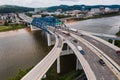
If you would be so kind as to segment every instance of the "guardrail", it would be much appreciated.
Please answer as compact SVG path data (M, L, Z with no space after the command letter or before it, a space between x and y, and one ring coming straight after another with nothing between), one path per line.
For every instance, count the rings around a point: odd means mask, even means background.
M120 69L113 64L104 54L103 52L102 52L97 48L89 43L88 44L94 48L96 50L105 58L118 70L120 73Z
M115 63L113 60L110 60L110 58L108 59L108 56L106 55L101 51L93 45L87 41L83 39L89 45L94 49L99 52L99 54L101 54L109 62L109 64L111 64L114 67L115 71L118 71L114 73L117 73L118 75L117 76L119 78L119 76L120 74L119 73L120 73L120 68L119 65ZM76 35L73 34L71 34L74 35L73 37L77 39L76 37L77 37ZM111 67L109 66L109 67ZM76 36L76 37L75 36Z

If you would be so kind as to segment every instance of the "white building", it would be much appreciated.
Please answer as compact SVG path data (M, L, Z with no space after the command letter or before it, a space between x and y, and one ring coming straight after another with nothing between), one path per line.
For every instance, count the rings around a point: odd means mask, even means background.
M40 15L32 15L32 18L40 18L42 16Z
M107 7L105 8L105 12L109 12L111 9Z
M91 11L93 13L100 13L101 12L99 8L92 8Z

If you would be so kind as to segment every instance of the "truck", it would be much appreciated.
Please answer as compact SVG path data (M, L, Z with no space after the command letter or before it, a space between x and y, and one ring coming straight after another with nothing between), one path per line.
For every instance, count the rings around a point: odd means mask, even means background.
M69 30L73 32L77 32L77 29L73 28L69 28Z
M61 32L67 35L70 36L70 33L66 31L63 31Z
M82 48L81 46L77 46L77 48L80 52L83 56L85 53Z

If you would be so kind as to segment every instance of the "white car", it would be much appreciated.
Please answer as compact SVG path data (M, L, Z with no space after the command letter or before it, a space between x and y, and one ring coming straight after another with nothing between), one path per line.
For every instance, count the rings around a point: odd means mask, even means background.
M77 46L78 49L83 56L85 53L82 48L81 46Z

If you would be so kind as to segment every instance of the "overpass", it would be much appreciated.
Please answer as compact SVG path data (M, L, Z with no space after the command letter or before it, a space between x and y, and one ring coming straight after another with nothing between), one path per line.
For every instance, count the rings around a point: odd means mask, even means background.
M101 39L96 38L96 37L86 33L85 33L82 32L82 34L86 35L84 36L79 35L81 34L81 31L75 32L70 32L70 36L67 35L62 33L62 31L64 31L69 32L66 29L66 27L61 27L53 25L52 26L54 27L52 27L45 22L47 24L42 25L41 23L41 19L40 22L38 19L36 22L36 19L34 23L33 21L33 25L38 27L47 32L48 34L53 35L54 35L56 39L55 45L54 47L46 57L31 70L28 74L24 76L21 80L38 80L42 79L42 78L47 71L57 58L57 71L59 74L60 70L60 62L59 57L62 50L63 44L66 43L67 43L70 48L72 49L78 60L79 64L80 64L85 72L86 76L87 76L88 80L119 80L120 78L120 68L119 63L120 59L119 57L116 53L111 55L116 55L118 61L115 61L110 55L106 54L106 52L98 46L95 45L98 44L99 44ZM108 50L112 51L111 53L116 51L120 49L112 45L109 46L107 42L103 42L103 45L107 46L106 49L108 49L107 52ZM86 54L83 57L82 53L81 55L77 48L78 45L82 46L82 47ZM107 66L104 66L104 67L98 64L98 61L101 57L105 62ZM73 40L77 39L78 43L74 43ZM96 40L96 44L93 44L92 41L93 41ZM45 20L42 20L42 24L44 21Z
M80 32L90 34L95 36L104 38L111 39L113 40L113 44L114 43L114 39L115 40L120 40L120 38L114 35L105 34L101 33L96 33L90 32L86 31L88 32L81 30L79 30ZM31 24L31 23L33 20L33 18L26 16L25 13L19 13L18 15L22 20L21 21ZM59 19L62 21L72 19L76 17L68 17L70 18L65 18ZM37 28L37 27L32 25L31 29L34 30L39 30L41 28ZM64 26L66 26L65 23Z

